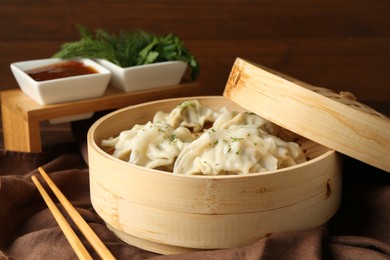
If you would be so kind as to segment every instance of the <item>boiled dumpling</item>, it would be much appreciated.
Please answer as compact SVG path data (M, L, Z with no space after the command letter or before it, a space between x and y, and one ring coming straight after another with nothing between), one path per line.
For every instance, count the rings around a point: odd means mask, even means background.
M267 120L253 113L245 112L230 111L226 111L221 113L219 117L215 120L212 127L215 129L225 129L241 127L246 126L244 127L249 127L253 128L254 127L260 130L273 135L277 135L279 128L278 126Z
M173 171L174 173L191 175L196 174L210 175L229 174L244 174L275 170L279 168L294 165L306 160L299 146L295 143L284 142L278 137L266 134L261 137L258 134L256 127L234 127L234 129L211 129L207 131L189 145L185 147L176 160Z
M160 111L156 113L153 119L153 122L161 122L165 121L173 127L176 128L180 126L191 128L194 132L198 132L202 130L206 123L213 123L220 114L207 107L200 104L199 100L189 100L183 102L177 106L169 113L167 113Z
M166 122L157 122L155 123L149 122L142 126L137 125L131 130L122 132L118 137L113 139L103 140L102 146L112 145L115 144L115 150L113 156L131 163L149 168L156 168L168 170L172 170L172 167L176 158L186 145L193 141L194 137L188 129L183 127L179 127L175 129Z

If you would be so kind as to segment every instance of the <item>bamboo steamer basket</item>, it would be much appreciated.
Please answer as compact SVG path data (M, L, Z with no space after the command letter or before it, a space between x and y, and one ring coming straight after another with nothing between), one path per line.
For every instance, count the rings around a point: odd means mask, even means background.
M203 104L215 110L225 106L230 110L248 111L224 96L202 96L170 99L151 102L120 109L101 118L92 125L88 133L88 152L90 172L90 188L92 205L106 224L119 238L128 243L144 249L163 254L176 254L198 250L231 248L247 245L265 237L278 233L302 230L324 225L335 213L340 205L342 179L340 155L335 151L308 139L301 137L297 141L305 152L308 161L298 165L274 171L246 175L210 176L185 176L133 165L115 158L100 148L101 141L129 129L135 124L143 124L151 120L157 111L169 112L183 100L198 99Z

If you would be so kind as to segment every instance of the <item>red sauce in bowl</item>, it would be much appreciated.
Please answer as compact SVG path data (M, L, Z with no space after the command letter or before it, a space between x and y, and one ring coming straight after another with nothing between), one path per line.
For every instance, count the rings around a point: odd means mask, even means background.
M26 71L26 73L36 81L42 81L62 78L82 75L98 73L95 69L90 66L88 66L83 63L79 61L73 61L68 61L60 62Z

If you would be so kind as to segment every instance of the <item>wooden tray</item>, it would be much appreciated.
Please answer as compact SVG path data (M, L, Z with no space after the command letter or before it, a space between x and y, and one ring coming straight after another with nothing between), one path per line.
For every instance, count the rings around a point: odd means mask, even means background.
M339 152L386 171L390 173L390 119L365 105L358 102L351 93L345 92L338 94L326 88L315 87L287 76L244 60L237 58L231 71L224 93L226 97L247 109L285 128Z
M177 85L134 92L123 92L111 86L110 85L102 97L50 105L41 105L26 95L19 89L8 90L1 92L1 101L2 123L4 134L4 145L6 150L12 150L30 152L38 152L42 150L40 124L41 121L72 116L93 112L120 108L139 103L164 98L192 95L199 92L201 86L196 82L190 82Z

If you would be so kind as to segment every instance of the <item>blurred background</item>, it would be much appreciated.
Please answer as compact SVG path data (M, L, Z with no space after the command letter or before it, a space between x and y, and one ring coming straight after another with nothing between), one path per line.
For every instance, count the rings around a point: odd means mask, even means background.
M165 1L87 0L82 1L70 0L37 0L33 1L11 0L0 0L0 91L18 87L9 67L12 62L50 57L59 50L62 43L79 40L79 35L75 25L82 24L93 30L101 28L114 33L122 30L141 29L159 34L174 33L180 37L192 54L194 54L201 66L201 75L198 80L201 85L201 94L222 94L231 68L236 57L244 58L314 85L328 88L337 91L349 91L354 93L360 101L373 107L386 115L390 115L390 0L329 0L325 1L293 0L220 0L208 1L204 0L188 1L169 0Z

